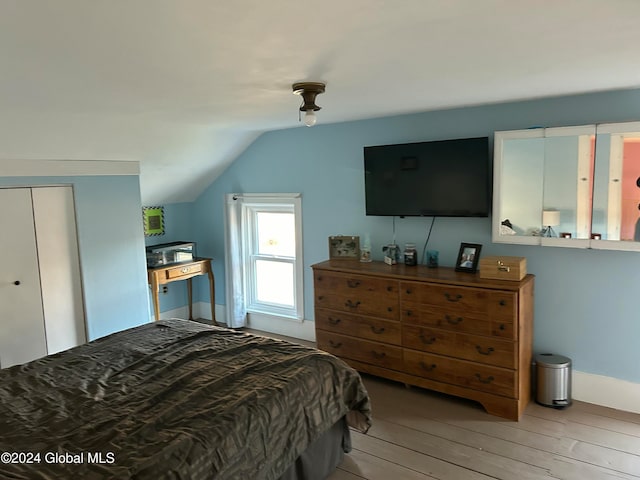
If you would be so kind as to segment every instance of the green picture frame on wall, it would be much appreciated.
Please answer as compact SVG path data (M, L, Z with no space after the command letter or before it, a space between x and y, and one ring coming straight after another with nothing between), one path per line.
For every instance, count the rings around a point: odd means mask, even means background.
M164 212L164 208L161 206L152 206L148 207L143 207L143 214L144 236L155 236L164 235L165 231Z

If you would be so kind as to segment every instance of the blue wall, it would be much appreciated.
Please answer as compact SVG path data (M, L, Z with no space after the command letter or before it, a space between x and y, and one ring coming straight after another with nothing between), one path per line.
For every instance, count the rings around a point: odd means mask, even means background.
M152 245L180 241L190 242L194 241L195 235L193 231L193 224L194 204L190 202L164 205L164 215L165 231L164 235L145 237L145 245ZM164 312L182 307L188 304L188 298L186 282L182 281L168 284L168 291L166 294L160 293L159 298L160 302L160 311ZM197 277L193 279L195 290L194 297L194 301L197 301L199 291L196 286L200 283L201 279ZM149 306L150 312L153 312L153 307L151 299L151 295L149 295ZM196 254L201 256L199 250L198 245L196 245ZM205 298L208 302L208 292Z
M218 303L224 303L224 273L223 194L230 192L302 192L305 280L305 317L313 320L312 264L327 259L327 236L338 234L371 235L374 259L382 259L381 246L392 241L392 219L383 217L368 217L364 215L363 146L479 136L493 137L494 131L520 129L536 126L562 126L637 120L639 115L640 89L456 109L336 124L319 125L271 132L262 135L218 178L194 204L194 231L200 254L214 257ZM640 253L492 244L490 219L453 219L437 218L428 247L439 250L441 265L453 266L461 241L484 244L482 255L518 255L527 257L529 272L536 275L534 350L555 352L571 357L577 370L640 382L640 350L637 346L640 330L636 300L640 283ZM396 219L396 243L415 242L422 248L431 218Z
M73 185L76 210L76 217L88 336L90 340L118 331L145 323L149 321L148 301L139 180L137 175L122 176L33 177L0 177L0 186Z

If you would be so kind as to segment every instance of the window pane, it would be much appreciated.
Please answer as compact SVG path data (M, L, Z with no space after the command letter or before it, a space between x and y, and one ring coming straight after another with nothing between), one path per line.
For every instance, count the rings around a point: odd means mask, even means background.
M258 302L270 303L290 307L294 307L294 289L293 264L287 263L264 260L257 260L255 264L256 266L256 298Z
M283 213L257 212L258 249L257 253L261 255L271 255L289 257L295 257L295 217L293 213Z

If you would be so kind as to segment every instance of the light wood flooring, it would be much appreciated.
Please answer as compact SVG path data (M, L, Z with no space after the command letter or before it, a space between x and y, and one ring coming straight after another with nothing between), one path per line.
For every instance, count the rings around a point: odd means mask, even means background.
M531 403L519 422L508 421L487 414L480 405L473 402L413 387L407 388L399 383L362 375L372 401L373 425L366 435L352 431L353 449L329 480L440 479L444 480L517 479L640 479L640 415L579 402L563 410L558 410Z
M366 435L352 430L353 449L328 480L411 480L415 479L476 480L498 479L505 480L554 479L579 480L640 479L640 415L576 401L564 410L549 409L531 401L519 423L488 415L478 403L413 387L363 374L363 379L371 398L374 424ZM252 331L309 345L313 343Z

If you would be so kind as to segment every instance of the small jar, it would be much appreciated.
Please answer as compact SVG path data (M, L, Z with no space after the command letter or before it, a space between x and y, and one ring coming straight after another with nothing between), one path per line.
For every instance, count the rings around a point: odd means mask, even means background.
M415 244L410 243L406 243L404 251L404 261L405 265L409 266L413 266L417 265L417 253L416 249Z

